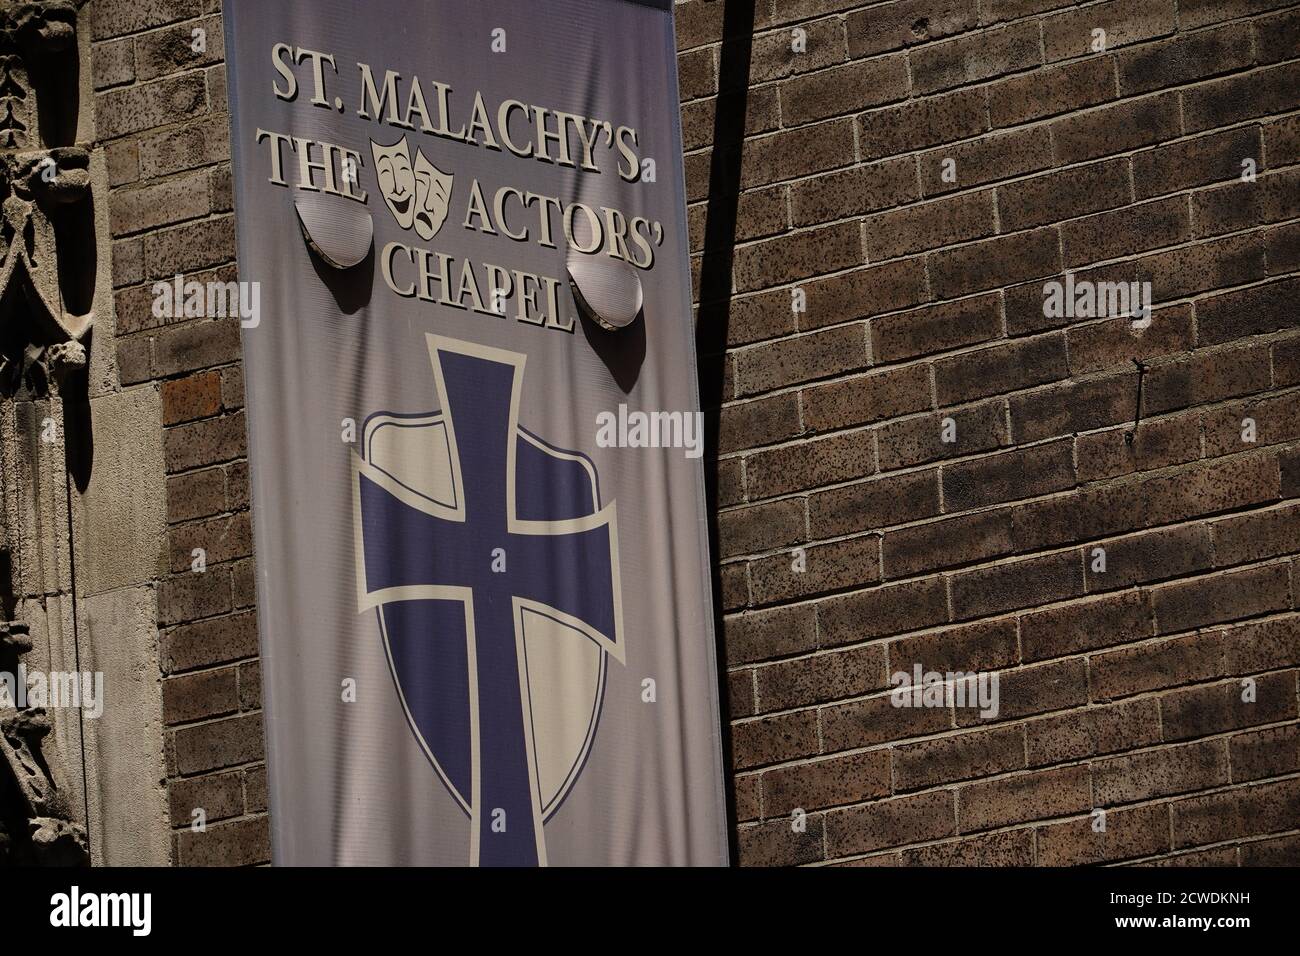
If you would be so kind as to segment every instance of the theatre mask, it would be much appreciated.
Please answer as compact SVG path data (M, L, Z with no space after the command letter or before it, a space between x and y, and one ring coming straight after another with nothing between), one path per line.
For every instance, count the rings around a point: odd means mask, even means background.
M438 231L446 218L453 182L453 175L441 171L428 160L421 150L417 150L414 168L416 187L416 204L414 220L415 229L422 239L431 240Z
M383 146L371 140L372 153L380 190L390 211L401 228L409 230L415 220L416 210L416 176L412 166L406 140L403 136L393 145Z

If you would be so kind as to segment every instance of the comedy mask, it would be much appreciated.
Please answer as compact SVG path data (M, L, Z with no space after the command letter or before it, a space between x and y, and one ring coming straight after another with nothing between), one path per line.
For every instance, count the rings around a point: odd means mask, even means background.
M403 137L390 146L382 146L371 140L372 150L379 186L387 205L398 224L404 229L410 229L415 219L416 193L416 178L411 164L407 140Z

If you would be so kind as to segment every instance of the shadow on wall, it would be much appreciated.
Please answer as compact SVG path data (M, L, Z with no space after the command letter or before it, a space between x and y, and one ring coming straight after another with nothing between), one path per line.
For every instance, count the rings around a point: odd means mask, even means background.
M703 254L699 287L699 313L696 328L701 404L705 414L706 490L711 554L718 554L718 459L720 415L728 328L730 316L733 260L740 187L741 160L747 113L748 85L753 42L754 0L725 0L723 35L719 65L719 94L716 103ZM723 629L723 606L720 565L716 560L711 564L717 655L723 666L719 668L719 692L723 705L723 751L725 766L731 767L730 710ZM727 788L729 825L734 834L736 823L733 789ZM731 848L733 864L737 862L734 841Z

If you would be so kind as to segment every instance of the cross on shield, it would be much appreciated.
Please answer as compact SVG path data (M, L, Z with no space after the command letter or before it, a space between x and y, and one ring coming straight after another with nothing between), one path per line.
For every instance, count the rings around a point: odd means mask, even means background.
M599 720L608 656L625 661L615 503L600 506L597 472L584 455L552 446L518 424L526 356L433 335L427 336L440 410L415 417L380 413L366 420L361 455L352 455L359 610L375 609L398 693L408 722L446 787L470 820L471 865L546 865L543 822L555 813L582 770Z

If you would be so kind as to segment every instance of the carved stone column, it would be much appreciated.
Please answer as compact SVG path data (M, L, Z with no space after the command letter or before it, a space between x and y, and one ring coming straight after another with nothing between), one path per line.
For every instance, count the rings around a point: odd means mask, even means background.
M93 319L84 271L85 250L94 244L88 149L76 143L79 58L76 31L79 3L70 0L0 1L0 487L3 536L0 540L0 671L19 677L22 669L79 672L71 515L77 443L86 404L86 362ZM17 699L0 700L0 861L61 865L88 863L81 716L76 710L51 713Z

